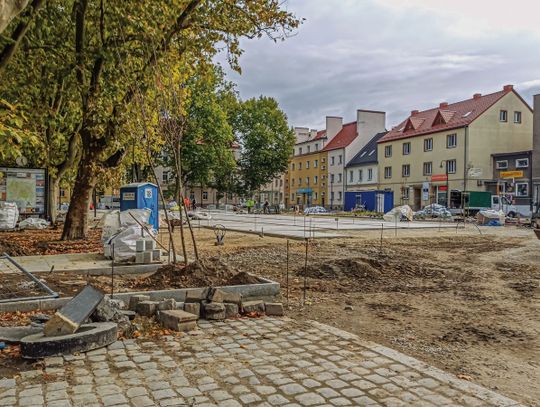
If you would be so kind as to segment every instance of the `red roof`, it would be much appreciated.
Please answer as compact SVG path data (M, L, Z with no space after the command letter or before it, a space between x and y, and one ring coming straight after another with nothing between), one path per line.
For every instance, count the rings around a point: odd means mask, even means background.
M501 91L482 96L479 93L470 99L451 104L443 104L439 107L419 112L414 112L405 120L395 127L379 140L380 143L422 135L440 131L459 128L468 125L486 111L504 96L508 93L513 91L512 86L508 85Z
M345 124L342 128L332 139L324 148L323 151L328 151L346 147L356 138L357 134L357 121Z
M319 130L314 138L314 140L322 138L326 136L326 130L320 130L320 132Z

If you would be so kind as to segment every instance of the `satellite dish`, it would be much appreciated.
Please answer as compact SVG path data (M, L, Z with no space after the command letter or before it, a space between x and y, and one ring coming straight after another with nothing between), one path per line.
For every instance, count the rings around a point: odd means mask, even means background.
M16 164L21 167L25 167L28 163L28 159L24 156L20 156L16 158Z

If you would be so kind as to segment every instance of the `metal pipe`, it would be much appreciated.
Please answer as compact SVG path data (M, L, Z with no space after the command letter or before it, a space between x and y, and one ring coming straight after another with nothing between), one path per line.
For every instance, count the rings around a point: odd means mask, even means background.
M0 255L0 259L4 258L10 262L27 276L35 283L45 290L45 291L49 293L51 297L43 297L46 298L56 298L60 295L59 294L51 289L45 284L31 273L29 272L25 269L10 256L6 253L3 253L1 257ZM37 297L33 297L31 298L35 298Z

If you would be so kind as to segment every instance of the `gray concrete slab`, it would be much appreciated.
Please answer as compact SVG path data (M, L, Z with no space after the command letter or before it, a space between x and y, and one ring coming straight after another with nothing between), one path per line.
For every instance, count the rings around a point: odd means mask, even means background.
M350 232L360 232L368 230L378 230L382 228L386 230L403 229L423 229L446 228L455 228L456 224L445 222L428 222L424 221L402 222L388 222L383 220L347 217L339 217L328 215L312 215L308 216L298 215L276 215L272 214L266 215L242 214L220 211L211 211L212 219L204 221L194 221L195 226L211 228L220 223L229 230L247 233L260 234L296 239L315 238L334 238L353 237Z

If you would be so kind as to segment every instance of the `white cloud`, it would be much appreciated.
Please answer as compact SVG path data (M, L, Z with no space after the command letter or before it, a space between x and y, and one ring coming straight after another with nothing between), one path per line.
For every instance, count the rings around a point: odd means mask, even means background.
M540 91L539 76L540 54L532 51L540 48L540 28L536 26L529 28L535 13L527 15L526 2L530 7L537 8L530 0L515 0L500 11L500 1L474 0L455 0L451 2L434 0L288 0L288 8L307 20L295 36L277 44L263 39L243 42L246 51L240 60L244 75L231 73L230 77L239 84L240 94L245 98L263 94L275 97L287 114L292 125L322 128L325 115L343 115L345 120L353 120L357 108L384 110L388 112L388 127L400 121L410 110L428 108L442 101L456 101L471 97L475 92L486 93L497 91L505 84L513 83L526 99ZM474 22L482 28L480 36L457 34L454 28Z

